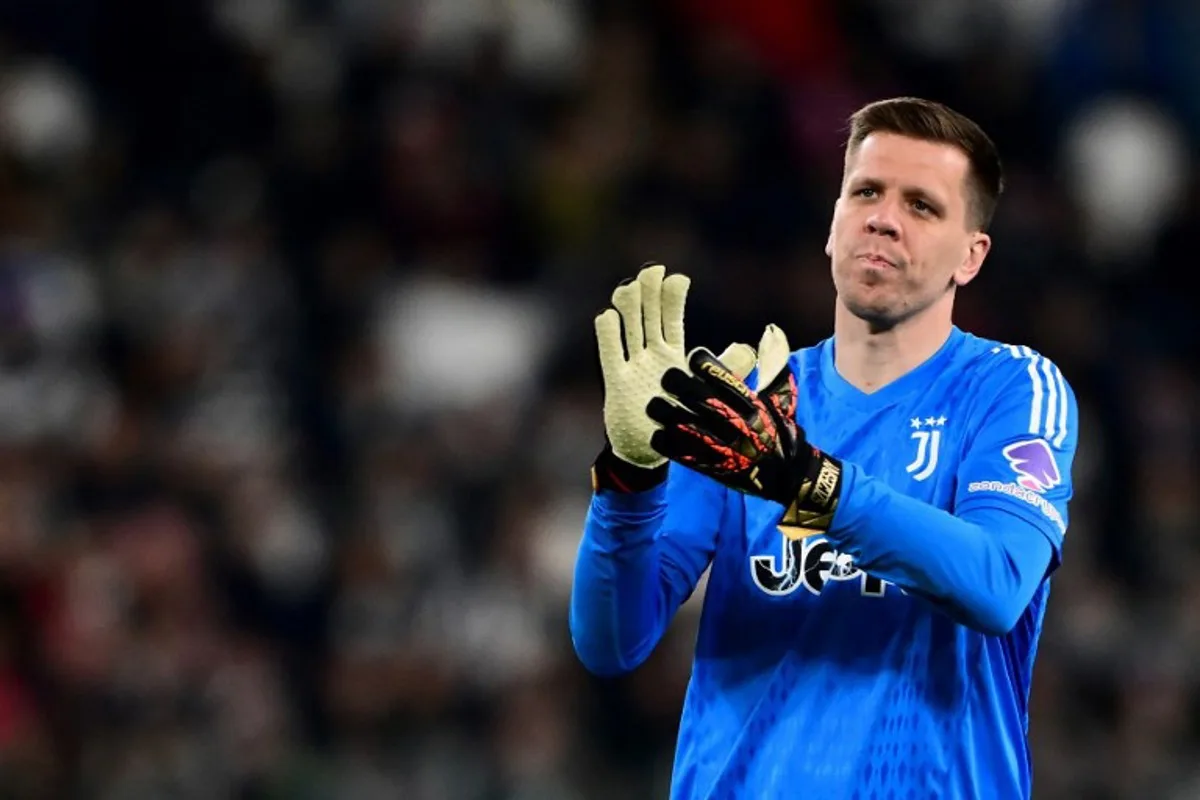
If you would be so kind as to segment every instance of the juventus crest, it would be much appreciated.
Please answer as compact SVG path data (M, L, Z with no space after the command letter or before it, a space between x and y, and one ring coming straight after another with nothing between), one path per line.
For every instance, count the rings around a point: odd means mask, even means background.
M943 415L938 417L914 418L909 422L913 431L910 437L917 442L915 459L904 468L915 481L924 481L934 474L938 465L942 432L947 420Z

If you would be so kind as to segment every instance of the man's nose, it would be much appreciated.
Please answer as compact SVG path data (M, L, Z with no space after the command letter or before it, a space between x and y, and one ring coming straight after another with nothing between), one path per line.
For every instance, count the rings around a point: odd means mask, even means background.
M865 229L868 233L886 236L895 239L899 237L899 226L892 211L887 208L876 208L867 218L865 222Z

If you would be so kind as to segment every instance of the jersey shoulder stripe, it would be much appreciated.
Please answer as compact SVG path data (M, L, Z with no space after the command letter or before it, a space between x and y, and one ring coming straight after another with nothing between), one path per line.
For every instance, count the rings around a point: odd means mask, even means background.
M991 356L1004 359L1023 374L1022 382L1014 384L1014 388L1024 383L1030 394L1028 421L1028 433L1032 436L1042 438L1057 448L1062 447L1074 422L1071 416L1070 389L1059 367L1052 361L1028 346L996 343L991 349Z

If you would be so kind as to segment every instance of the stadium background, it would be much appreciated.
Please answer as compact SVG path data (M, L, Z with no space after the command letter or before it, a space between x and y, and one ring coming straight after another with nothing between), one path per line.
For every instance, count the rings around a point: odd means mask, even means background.
M0 793L7 798L457 798L553 800L663 797L698 606L694 598L651 661L626 680L594 681L574 661L564 622L571 570L602 426L591 320L615 282L652 257L695 276L688 326L691 345L755 339L766 321L780 322L798 346L828 335L832 297L822 246L840 167L841 121L861 102L909 93L940 99L979 119L1000 143L1011 176L985 272L960 298L959 325L983 334L1033 345L1058 362L1077 388L1084 423L1065 566L1056 578L1032 698L1037 798L1200 798L1198 520L1195 239L1200 226L1200 6L1189 0L676 0L669 4L567 0L2 0L0 24Z

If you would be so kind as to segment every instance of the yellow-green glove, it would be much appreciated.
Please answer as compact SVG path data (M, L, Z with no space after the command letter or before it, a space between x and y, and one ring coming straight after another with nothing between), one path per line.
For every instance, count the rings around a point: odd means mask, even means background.
M612 306L595 318L595 329L604 384L604 421L609 444L614 455L621 460L638 467L652 469L665 464L666 459L651 448L650 439L660 426L647 416L646 409L651 399L662 394L661 379L670 368L687 371L687 359L684 342L684 313L690 278L678 273L667 275L664 265L655 264L644 267L634 280L622 284L612 294ZM745 344L735 343L726 348L719 358L733 372L743 378L754 367L756 355L754 349Z

